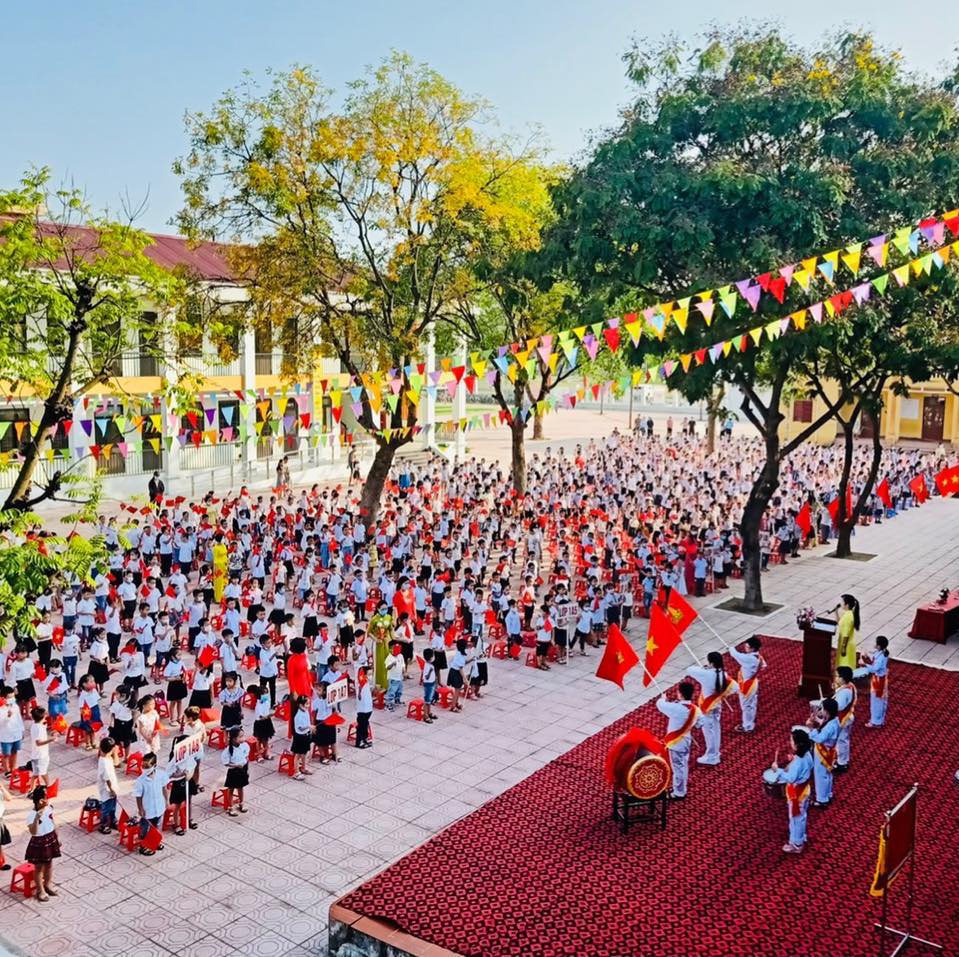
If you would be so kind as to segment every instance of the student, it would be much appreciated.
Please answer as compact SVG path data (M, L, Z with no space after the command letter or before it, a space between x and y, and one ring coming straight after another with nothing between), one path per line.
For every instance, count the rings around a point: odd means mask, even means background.
M853 671L855 678L870 676L870 721L866 724L866 728L876 728L884 726L888 702L888 670L889 662L888 639L881 635L876 637L876 652L871 656L866 656L864 666Z
M813 773L812 745L808 733L801 726L792 728L790 744L792 751L788 756L788 765L781 769L775 760L772 766L774 773L774 782L786 784L786 795L789 835L788 840L782 849L785 853L798 854L802 852L807 841L807 823L810 792L810 779Z
M68 685L66 677L63 672L62 664L59 659L50 659L50 672L42 683L48 697L47 709L51 719L51 730L55 736L57 732L58 719L62 718L64 724L69 709L68 700Z
M193 685L189 702L189 706L198 708L202 710L212 708L213 664L205 668L197 666L195 672Z
M746 650L740 652L734 645L728 648L730 654L740 666L737 682L739 687L739 698L742 720L735 730L750 733L754 731L758 704L759 681L757 676L760 670L766 667L766 663L760 653L761 641L755 634L745 641Z
M587 656L586 648L586 644L590 642L593 617L589 607L589 601L586 597L579 602L580 611L577 620L576 628L573 645L579 642L581 656Z
M97 776L98 799L100 803L100 819L99 834L110 834L116 826L116 812L118 793L118 784L116 772L116 744L113 739L108 736L101 740L98 751Z
M249 784L249 767L250 745L242 739L242 727L234 726L228 730L228 744L221 756L222 762L227 769L224 786L228 793L228 816L235 817L240 813L248 813L244 803L244 793Z
M551 670L547 661L549 652L552 645L553 627L548 604L543 604L537 617L534 626L537 640L536 649L537 666L539 670Z
M39 902L47 902L50 896L57 896L58 892L53 882L53 861L61 856L60 845L55 826L52 807L47 800L47 787L37 786L30 795L34 808L28 812L26 818L27 827L31 836L25 851L25 860L35 866L36 898Z
M356 740L356 748L365 749L372 747L372 743L369 738L370 723L373 707L372 689L369 677L369 668L365 666L357 670L357 694L356 715L357 719Z
M293 780L303 780L305 775L311 775L312 771L307 767L307 757L312 749L313 726L309 711L309 701L306 696L301 695L292 699L291 706L291 712L293 727L293 739L291 748L296 764L296 771L293 776Z
M130 702L130 690L125 687L119 687L116 692L116 697L110 706L109 711L112 721L109 735L124 753L134 741L134 717Z
M826 698L821 703L821 715L811 715L807 722L809 728L808 737L814 743L813 756L813 765L815 792L815 807L827 807L832 800L833 784L833 771L837 757L836 746L840 731L838 716L838 704L834 698Z
M218 697L221 707L221 726L225 729L242 726L242 699L244 695L244 690L238 679L236 672L230 671L223 674L223 684Z
M272 645L272 641L268 635L264 634L259 638L260 646L258 654L258 672L261 685L265 682L269 689L271 706L275 708L276 704L276 682L278 674L278 668L275 651Z
M718 652L711 652L706 656L709 668L689 667L685 674L697 681L702 686L698 704L701 714L697 724L702 730L706 746L705 753L697 758L697 763L714 766L720 764L721 730L721 713L724 699L729 695L738 691L738 684L728 677L725 671L722 654Z
M443 686L443 676L442 671L448 667L446 652L445 638L440 630L433 628L431 634L429 648L433 653L433 662L438 686Z
M91 634L92 638L89 659L87 667L88 676L92 677L98 689L102 692L109 679L109 672L108 661L110 656L108 644L103 627L96 627ZM82 678L80 684L81 688L84 683Z
M36 692L33 679L35 671L34 662L30 659L27 647L21 643L15 647L15 657L10 666L10 673L16 687L16 696L22 716L25 720L29 715L29 711L36 697Z
M155 698L151 695L145 695L139 702L140 713L137 717L135 723L136 732L145 753L158 753L160 738L160 718L156 708Z
M432 710L432 705L436 699L436 670L434 664L434 651L430 648L426 648L423 653L424 664L422 676L423 682L424 721L431 724L435 719Z
M159 828L167 806L166 791L168 780L166 772L157 769L157 755L149 751L143 757L141 773L133 783L132 793L136 800L139 823L139 834L141 842L150 830L151 826ZM138 853L145 856L153 856L154 850L141 846ZM156 850L164 850L162 842Z
M388 685L385 701L387 710L394 711L398 705L402 703L404 661L401 646L398 642L393 645L390 655L386 657L386 670Z
M0 759L0 769L9 776L17 769L18 760L17 756L22 746L24 731L24 725L20 709L17 704L14 690L6 686L0 686Z
M271 741L275 734L275 729L272 718L274 707L271 701L269 689L266 683L262 682L258 685L251 684L247 689L248 693L256 695L256 702L254 713L253 735L259 745L257 760L258 764L271 759L270 746Z
M855 709L857 701L857 691L854 681L854 672L847 666L841 666L837 668L838 684L834 694L838 709L838 718L840 726L839 736L837 742L837 762L834 769L834 773L848 772L851 752L851 734L855 718Z
M324 765L340 761L336 753L336 724L343 719L334 718L334 711L327 700L328 684L322 682L313 690L311 704L315 720L315 727L313 735L313 740L320 757L320 763Z
M163 670L163 676L167 681L166 697L171 721L175 723L182 723L183 717L183 703L188 694L183 663L179 659L179 650L172 647L166 655L166 663Z
M32 725L30 729L30 741L31 745L30 754L32 777L31 784L49 786L49 770L50 758L49 747L52 737L46 725L47 711L43 708L38 706L31 709Z
M13 797L0 778L0 871L10 871L11 865L6 861L3 850L3 847L12 843L12 838L9 830L4 822L5 809L7 801L12 801Z
M80 711L80 719L77 723L86 735L84 750L89 751L97 750L94 741L94 735L102 726L100 703L101 694L92 675L88 674L81 678L78 699L78 703Z
M692 740L692 730L696 725L701 715L699 709L693 701L695 690L694 683L687 681L681 681L678 686L679 698L673 702L665 693L656 700L656 708L667 717L668 721L664 742L669 752L672 775L671 800L684 800L687 794L688 766Z
M517 608L517 604L515 599L510 599L508 603L508 609L505 618L505 624L507 639L511 660L516 660L519 656L519 651L515 655L512 653L514 647L519 648L522 644L522 620Z
M461 638L456 641L456 650L451 657L447 681L449 686L453 689L453 698L450 709L451 713L462 711L460 699L464 686L464 670L466 666L467 641Z

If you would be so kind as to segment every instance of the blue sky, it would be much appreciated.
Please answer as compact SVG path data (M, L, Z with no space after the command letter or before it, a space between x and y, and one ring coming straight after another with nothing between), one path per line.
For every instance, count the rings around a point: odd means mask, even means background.
M538 123L558 159L572 159L584 149L590 133L611 125L629 93L620 58L632 35L656 39L670 32L690 36L716 23L776 21L799 40L809 43L840 26L868 26L887 44L900 48L913 68L933 73L955 59L959 33L959 6L946 3L919 5L893 0L844 5L816 0L786 3L781 0L686 0L682 3L543 0L393 3L374 0L334 3L323 0L199 0L131 5L114 0L85 0L81 3L16 4L4 10L4 141L0 153L0 186L10 186L30 164L51 166L57 176L83 186L96 206L116 205L125 191L138 201L149 192L149 204L140 224L162 232L179 205L179 188L169 164L184 149L183 111L205 108L248 69L256 73L298 62L312 64L330 87L338 88L396 47L430 63L466 91L491 101L506 129L519 131Z

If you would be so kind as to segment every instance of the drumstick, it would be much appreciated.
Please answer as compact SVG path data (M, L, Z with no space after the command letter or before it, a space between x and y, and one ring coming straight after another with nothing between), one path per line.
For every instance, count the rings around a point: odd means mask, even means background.
M777 747L774 757L773 765L774 767L778 766L778 759L780 751Z

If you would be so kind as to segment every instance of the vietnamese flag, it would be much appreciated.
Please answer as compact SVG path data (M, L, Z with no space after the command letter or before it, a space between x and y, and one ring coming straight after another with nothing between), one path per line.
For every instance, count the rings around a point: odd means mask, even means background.
M919 474L912 479L909 483L909 487L917 501L920 504L924 503L929 497L929 492L926 483L924 474Z
M681 641L681 633L673 623L668 614L657 605L652 605L651 614L646 646L643 683L646 687L661 669Z
M887 509L892 509L892 502L888 480L889 479L884 477L882 481L876 488L876 495Z
M811 508L808 500L802 506L795 519L797 527L801 530L804 541L809 535L812 527L811 518Z
M211 645L204 645L196 658L196 661L199 666L205 669L209 667L216 658L216 655L214 649Z
M162 844L163 839L161 831L154 825L152 825L140 842L142 847L155 852Z
M665 614L673 628L681 635L698 616L697 612L674 587L670 592L669 599L665 609Z
M614 682L623 690L623 680L625 676L639 661L638 656L621 631L614 623L608 627L607 643L596 673L597 677Z
M839 518L838 520L840 500L838 495L831 501L827 507L834 527L838 526ZM850 487L847 484L846 495L846 499L845 518L847 522L852 519L853 509L852 496Z
M935 482L941 496L948 496L959 490L959 467L955 466L944 469L935 475Z

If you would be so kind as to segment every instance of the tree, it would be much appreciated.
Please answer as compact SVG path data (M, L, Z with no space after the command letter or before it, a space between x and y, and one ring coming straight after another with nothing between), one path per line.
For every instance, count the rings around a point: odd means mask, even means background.
M492 381L493 397L506 417L511 437L511 479L515 492L525 493L527 481L525 438L529 421L534 422L534 438L540 437L544 405L551 392L578 370L580 355L571 360L554 340L575 289L570 283L547 281L541 284L536 261L543 230L555 219L548 189L560 179L561 171L530 159L510 162L504 169L498 186L515 208L514 217L475 223L471 231L469 251L469 279L438 335L438 345L451 351L458 337L496 374ZM515 344L515 351L489 362L489 355L503 345ZM494 364L501 358L510 363L505 373Z
M600 305L629 294L637 307L669 302L668 320L680 315L684 329L669 321L659 346L662 355L689 352L717 341L739 342L744 333L807 304L825 278L819 272L762 297L757 310L715 308L708 326L692 301L693 294L793 263L790 281L810 254L838 249L925 217L946 198L959 194L959 125L955 93L947 84L919 80L907 73L898 55L877 49L866 34L845 34L810 52L797 47L774 30L711 35L696 52L672 41L653 53L637 43L626 60L639 92L623 115L622 125L601 142L586 165L555 191L559 222L547 244L554 270L577 281ZM803 335L775 337L761 349L733 350L722 361L697 364L671 378L691 400L706 399L719 385L734 384L745 395L741 413L759 432L767 455L746 503L740 524L745 572L745 608L761 609L759 523L779 483L780 462L839 408L835 403L791 441L781 442L782 403L799 365L817 354L822 327L810 325ZM897 321L893 303L888 321Z
M190 152L173 167L182 178L185 203L178 222L191 235L221 236L242 244L235 254L238 268L251 284L250 322L273 331L293 361L301 365L319 354L335 356L363 392L357 421L378 447L362 493L361 511L370 526L375 521L385 481L397 449L411 440L423 378L418 366L425 338L456 301L466 284L471 232L487 223L507 222L519 213L501 182L518 156L504 141L480 135L489 113L482 102L468 98L435 71L396 52L350 87L343 108L333 110L329 93L307 67L270 75L265 89L250 78L216 102L210 112L187 115Z
M59 469L39 483L34 476L45 445L61 424L73 417L75 401L96 386L108 384L118 373L124 351L134 348L159 355L162 350L154 318L142 315L145 300L159 306L172 294L173 278L144 255L152 239L132 226L132 215L124 222L93 213L78 189L50 190L48 169L26 174L17 188L0 193L0 375L17 384L21 397L39 396L43 412L35 429L25 434L19 471L3 508L24 511L46 499L54 498L71 477Z

